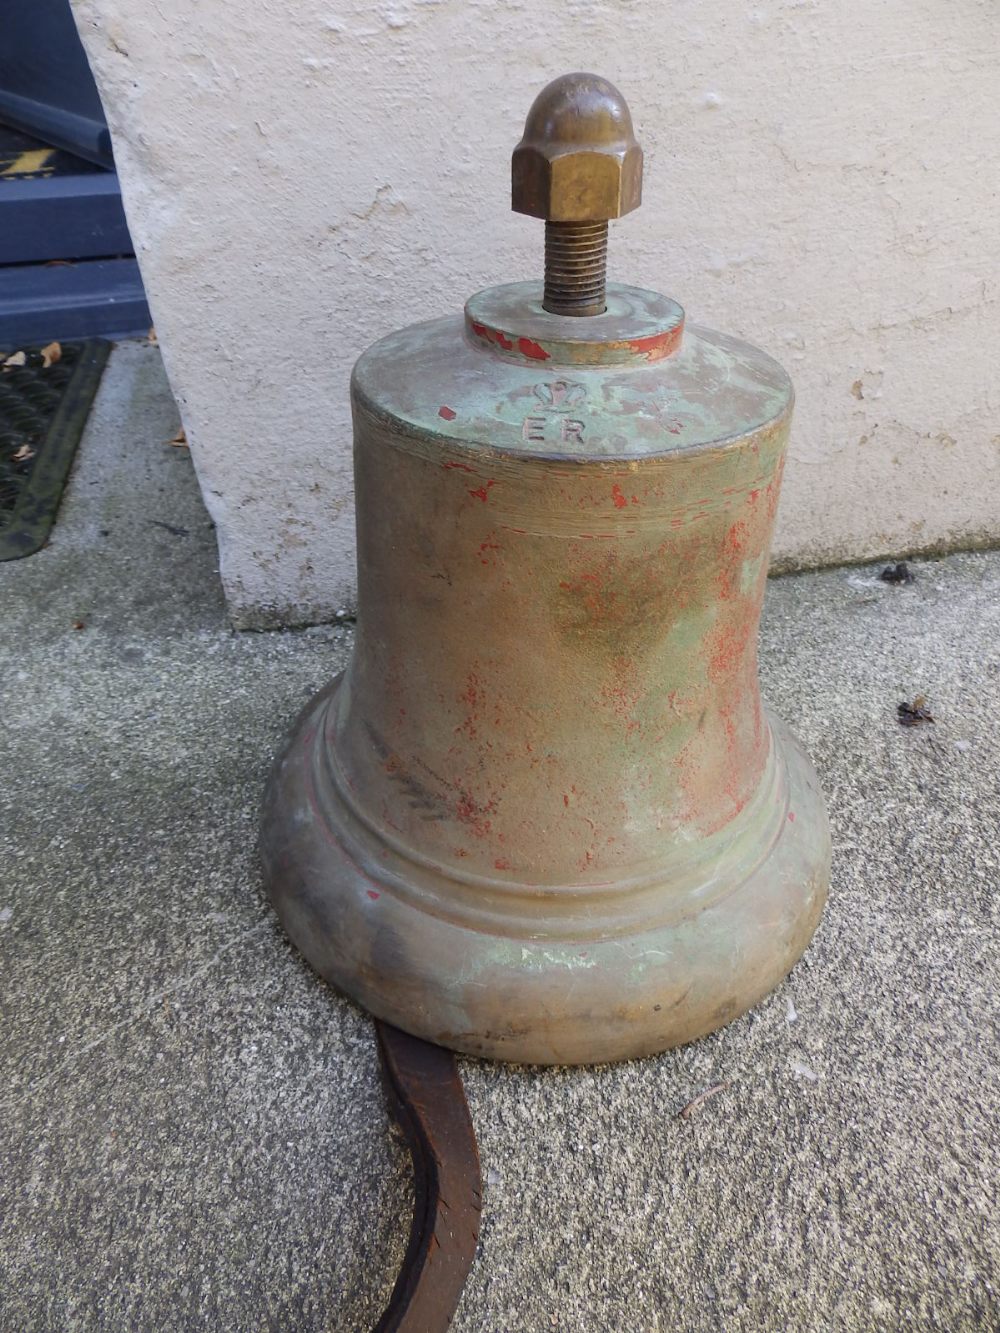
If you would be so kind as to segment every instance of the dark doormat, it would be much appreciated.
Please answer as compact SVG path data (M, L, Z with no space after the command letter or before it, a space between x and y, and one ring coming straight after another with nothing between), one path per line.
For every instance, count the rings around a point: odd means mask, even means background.
M70 468L112 344L100 339L75 343L62 343L59 359L52 362L52 349L27 348L0 356L0 562L33 554L45 544L53 525Z

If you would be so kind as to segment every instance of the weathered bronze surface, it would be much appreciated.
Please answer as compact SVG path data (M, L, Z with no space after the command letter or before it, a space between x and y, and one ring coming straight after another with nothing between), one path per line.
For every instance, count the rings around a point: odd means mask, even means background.
M788 732L761 707L756 670L757 630L792 405L792 388L783 368L759 350L715 332L686 327L680 306L650 291L609 285L601 315L569 317L544 310L542 284L520 283L479 292L459 315L397 331L361 356L352 381L359 553L359 625L351 666L306 708L273 772L264 818L263 849L270 892L291 936L318 970L379 1016L423 1038L474 1054L543 1063L583 1063L639 1056L691 1039L727 1023L775 985L805 949L827 894L830 843L822 799L811 766Z

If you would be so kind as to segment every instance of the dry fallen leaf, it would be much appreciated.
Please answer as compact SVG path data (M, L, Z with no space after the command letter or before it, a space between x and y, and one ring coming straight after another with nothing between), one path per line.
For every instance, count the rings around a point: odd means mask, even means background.
M902 561L895 564L884 567L878 576L881 581L891 584L908 584L914 582L914 574L906 562Z
M183 448L189 448L184 427L182 425L175 435L166 443L174 447Z
M917 726L926 723L934 723L935 720L927 704L926 696L920 694L911 703L904 701L897 704L897 714L900 725L908 727Z
M58 362L62 356L62 351L61 344L57 341L53 341L41 349L42 363L45 369Z
M27 461L35 456L35 451L26 443L20 446L12 456L13 461L18 462Z
M150 344L154 345L158 345L158 340L155 327L150 327L147 337Z
M3 369L6 370L25 365L27 360L26 353L21 350L6 357L3 362Z
M85 627L85 622L81 620L77 620L72 623L72 628L77 631L83 630Z

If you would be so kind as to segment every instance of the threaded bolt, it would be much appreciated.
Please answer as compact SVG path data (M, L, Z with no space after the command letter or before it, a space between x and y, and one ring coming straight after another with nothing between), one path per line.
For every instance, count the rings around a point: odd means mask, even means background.
M606 277L608 221L555 222L546 220L545 230L544 309L551 313L567 316L591 316L603 313L606 307Z

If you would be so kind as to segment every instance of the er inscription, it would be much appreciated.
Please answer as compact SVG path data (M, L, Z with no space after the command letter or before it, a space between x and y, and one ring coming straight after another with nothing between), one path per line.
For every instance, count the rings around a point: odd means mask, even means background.
M542 409L525 417L522 426L522 436L525 441L534 442L558 441L562 443L583 443L585 422L579 418L566 415L572 408L582 405L586 395L585 386L579 382L563 380L541 382L535 385L533 391Z
M582 420L566 417L560 417L553 420L539 415L525 417L522 426L522 436L526 441L541 442L548 440L557 439L564 443L575 442L582 443L585 425Z

